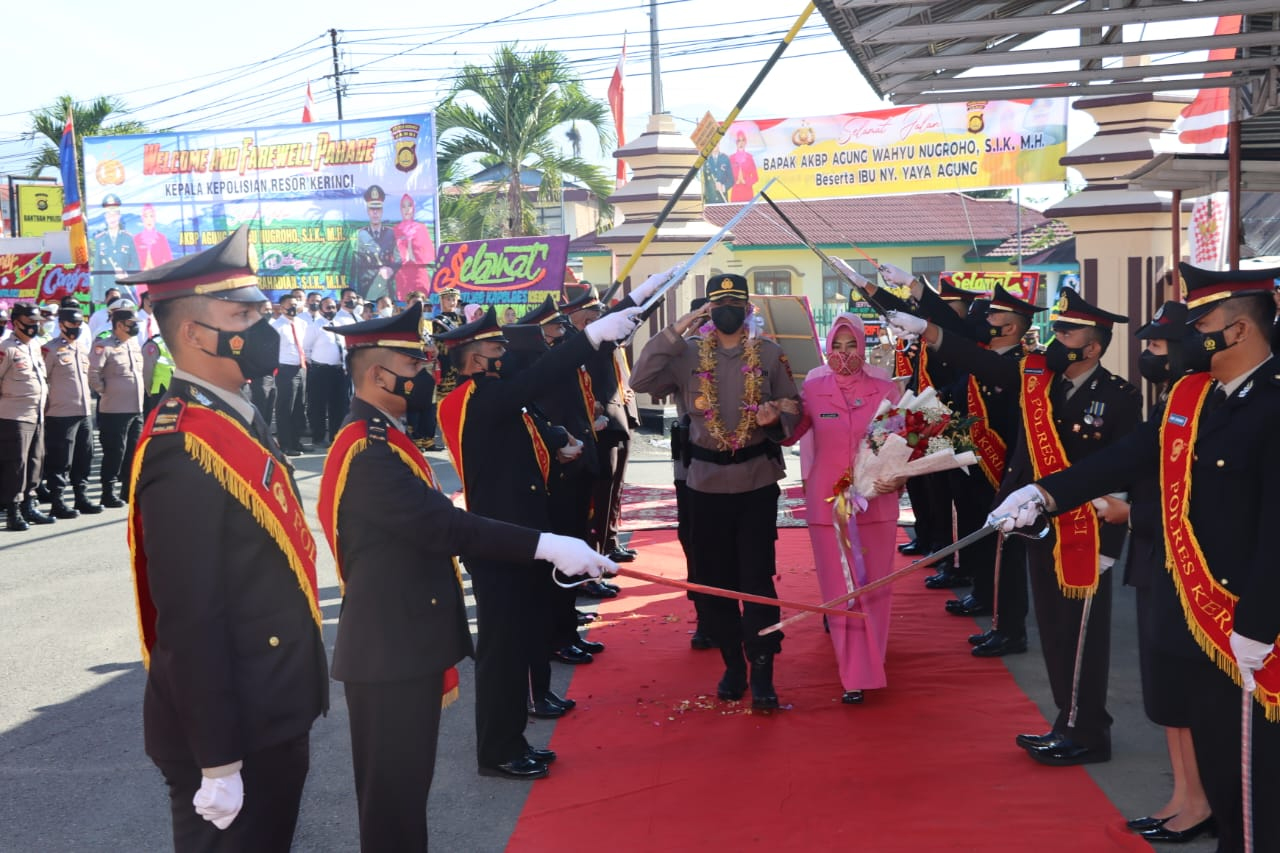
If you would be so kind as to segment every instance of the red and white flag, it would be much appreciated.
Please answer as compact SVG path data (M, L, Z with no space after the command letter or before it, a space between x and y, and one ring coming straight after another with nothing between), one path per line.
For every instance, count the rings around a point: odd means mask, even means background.
M1218 270L1225 268L1228 230L1227 224L1228 192L1220 192L1196 199L1188 228L1188 255L1191 264L1203 269Z
M312 96L310 82L308 82L306 89L306 96L302 116L302 123L311 123L313 120L314 101Z
M620 57L607 90L607 97L615 125L618 149L622 148L625 144L625 139L623 122L624 112L623 106L624 84L623 80L625 57L625 35ZM619 187L626 182L626 168L623 160L618 158L617 163L616 183Z
M1199 90L1191 104L1184 108L1174 126L1178 134L1178 140L1184 147L1180 149L1189 153L1220 154L1226 151L1229 124L1231 120L1231 108L1232 90L1228 88L1207 88ZM1214 30L1214 35L1232 35L1240 32L1243 15L1220 16ZM1221 48L1209 51L1208 61L1217 61L1235 59L1236 48ZM1228 71L1205 74L1206 78L1230 76Z

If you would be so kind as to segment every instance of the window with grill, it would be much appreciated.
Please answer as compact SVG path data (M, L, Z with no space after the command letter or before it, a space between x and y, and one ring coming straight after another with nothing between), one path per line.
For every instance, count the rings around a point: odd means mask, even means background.
M783 270L779 271L763 271L754 273L754 293L762 295L791 295L791 272Z
M938 274L945 270L945 256L940 256L912 257L911 272L913 276L926 276L930 282L936 283Z
M825 302L844 302L850 293L850 286L832 269L824 264L823 271L823 298ZM877 268L874 262L863 259L846 259L847 263L858 273L874 283L878 274Z

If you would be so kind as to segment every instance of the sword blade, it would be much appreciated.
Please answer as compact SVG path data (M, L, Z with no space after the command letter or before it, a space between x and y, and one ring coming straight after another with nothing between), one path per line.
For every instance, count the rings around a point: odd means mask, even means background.
M1253 701L1251 693L1247 688L1242 687L1241 734L1241 770L1243 831L1244 853L1254 853L1253 823L1252 768L1252 741Z

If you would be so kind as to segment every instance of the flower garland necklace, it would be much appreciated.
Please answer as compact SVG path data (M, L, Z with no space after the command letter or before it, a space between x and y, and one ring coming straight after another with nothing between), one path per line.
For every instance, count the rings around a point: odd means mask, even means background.
M760 359L759 339L749 339L744 342L742 372L744 376L743 399L740 407L741 413L737 426L732 435L726 435L726 426L720 414L716 376L716 352L719 347L719 336L714 332L709 332L699 343L699 396L695 401L695 407L702 411L707 431L721 450L736 451L745 446L752 430L756 427L756 416L761 400L763 376Z

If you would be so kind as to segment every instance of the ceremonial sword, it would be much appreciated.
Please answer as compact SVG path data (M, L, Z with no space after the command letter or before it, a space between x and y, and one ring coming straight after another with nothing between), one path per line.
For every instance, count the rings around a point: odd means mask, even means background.
M1244 853L1254 853L1253 825L1252 764L1252 729L1253 715L1251 691L1242 685L1241 736L1241 763L1243 842Z

